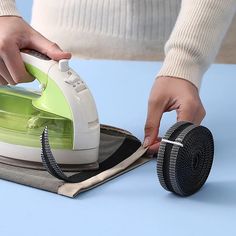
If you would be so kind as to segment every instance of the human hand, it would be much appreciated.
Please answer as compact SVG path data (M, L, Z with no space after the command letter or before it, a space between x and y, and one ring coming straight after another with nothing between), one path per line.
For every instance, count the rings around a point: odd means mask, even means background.
M161 140L158 136L160 124L161 119L164 112L168 112L176 109L177 117L177 121L189 121L195 124L200 124L204 117L206 113L199 96L198 89L190 82L186 80L178 78L170 77L158 77L155 81L151 90L148 103L148 109L146 122L145 127L145 132L144 147L148 147L148 153L151 154L157 153L160 145L160 140Z
M56 44L48 40L36 31L21 18L16 16L0 16L0 27L1 31L0 38L0 85L5 85L9 84L14 85L18 83L25 82L30 82L35 79L30 75L27 72L20 54L20 50L25 48L29 49L33 49L42 53L54 60L67 59L71 58L71 54L67 52L63 52Z

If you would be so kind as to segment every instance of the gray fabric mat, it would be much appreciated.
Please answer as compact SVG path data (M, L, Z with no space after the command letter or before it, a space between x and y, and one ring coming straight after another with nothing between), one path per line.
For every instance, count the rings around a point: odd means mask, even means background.
M47 171L40 169L31 169L26 167L20 167L12 165L13 160L9 163L3 163L7 159L0 156L0 178L6 180L29 186L60 194L71 197L75 197L79 193L90 189L95 187L128 171L145 163L151 159L143 154L145 153L145 149L140 146L139 150L132 155L124 161L115 166L108 171L101 172L100 175L94 176L95 181L91 181L91 178L82 182L83 187L76 185L78 184L71 185L50 175ZM100 143L99 158L99 162L102 162L108 158L112 156L112 154L118 150L121 146L126 138L133 139L139 143L139 140L137 139L128 132L114 127L102 125ZM66 172L65 174L69 176L79 172ZM68 187L71 191L66 191Z

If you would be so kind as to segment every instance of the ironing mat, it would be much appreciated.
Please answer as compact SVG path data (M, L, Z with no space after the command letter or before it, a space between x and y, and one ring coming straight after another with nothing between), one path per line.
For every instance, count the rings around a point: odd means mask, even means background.
M19 166L18 163L14 164L14 160L5 158L0 156L0 178L10 181L29 186L49 191L55 193L70 197L74 197L81 192L91 189L103 183L139 166L145 163L152 158L146 154L146 149L143 148L140 141L129 132L115 127L105 125L101 125L101 133L99 153L99 169L95 170L78 172L74 171L69 171L65 172L67 176L73 176L77 183L67 183L52 176L45 170L41 168L30 168L26 165Z

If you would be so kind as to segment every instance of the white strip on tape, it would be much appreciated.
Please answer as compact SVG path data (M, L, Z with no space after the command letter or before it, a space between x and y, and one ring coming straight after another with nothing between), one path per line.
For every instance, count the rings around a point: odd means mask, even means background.
M183 147L183 144L179 142L172 141L165 139L160 140L163 142L169 143L175 145L177 145Z

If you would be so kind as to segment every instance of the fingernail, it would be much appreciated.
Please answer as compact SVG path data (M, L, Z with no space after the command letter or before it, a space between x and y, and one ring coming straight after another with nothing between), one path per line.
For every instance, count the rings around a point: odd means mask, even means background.
M143 146L146 148L149 144L150 142L150 138L148 137L146 137L144 141Z

